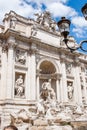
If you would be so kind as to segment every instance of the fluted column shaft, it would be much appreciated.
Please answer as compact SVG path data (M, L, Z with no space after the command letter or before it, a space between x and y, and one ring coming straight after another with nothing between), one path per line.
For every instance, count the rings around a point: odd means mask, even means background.
M80 78L79 71L79 67L77 63L74 67L74 78L75 76L74 82L75 80L74 85L74 101L79 104L82 104L82 99L81 86Z
M5 97L6 92L6 88L7 74L7 51L5 46L3 47L2 48L1 62L2 67L1 70L1 80L0 91L1 89L0 94L0 99L4 99Z
M63 60L61 64L62 68L61 66L62 73L61 71L62 75L62 82L61 86L62 84L61 89L61 94L63 95L62 98L63 102L67 102L68 100L67 89L67 85L66 72L65 62Z
M9 45L8 52L8 58L7 71L7 87L6 91L7 89L6 93L6 97L7 99L11 99L13 95L13 90L12 92L13 88L13 77L14 67L13 69L14 63L13 54L14 50L13 52L13 47L10 43Z
M32 55L31 53L30 62L30 82L31 80L30 85L30 96L31 100L35 100L36 98L36 66L35 57L35 53L33 53Z

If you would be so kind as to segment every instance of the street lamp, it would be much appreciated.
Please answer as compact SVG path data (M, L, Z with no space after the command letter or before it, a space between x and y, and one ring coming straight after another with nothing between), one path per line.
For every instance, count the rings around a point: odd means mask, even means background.
M69 40L67 36L69 35L70 28L70 24L71 24L70 20L69 20L64 17L61 18L61 19L57 24L59 28L59 30L61 34L64 38L64 40L63 40L65 43L68 49L72 52L76 50L80 49L85 52L87 52L87 49L85 47L87 46L86 43L87 45L87 40L84 40L80 42L80 43L75 46L72 46L72 47L68 44L69 42L68 43ZM82 12L86 20L87 20L87 4L85 4L82 8Z
M86 20L87 20L87 2L82 8L81 10Z

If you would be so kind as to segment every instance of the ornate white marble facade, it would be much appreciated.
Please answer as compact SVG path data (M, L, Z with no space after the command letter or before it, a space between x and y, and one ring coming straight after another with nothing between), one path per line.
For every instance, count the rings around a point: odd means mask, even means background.
M86 108L87 106L87 56L84 54L79 53L81 52L75 52L71 53L66 47L63 42L62 38L60 34L56 29L56 22L52 20L49 12L45 12L41 15L35 14L37 16L37 20L35 22L34 20L25 18L19 15L12 11L11 11L5 15L3 22L3 25L0 25L0 109L1 129L7 124L11 123L11 115L13 111L17 114L19 112L23 109L27 110L31 105L33 110L33 107L40 98L40 94L42 90L42 85L44 82L48 82L50 80L51 85L54 91L56 97L56 101L60 104L74 106L80 106ZM71 36L69 39L70 44L76 44L73 38ZM30 123L27 124L30 125ZM86 113L87 115L87 110ZM87 122L87 117L86 120ZM33 129L35 128L30 128Z

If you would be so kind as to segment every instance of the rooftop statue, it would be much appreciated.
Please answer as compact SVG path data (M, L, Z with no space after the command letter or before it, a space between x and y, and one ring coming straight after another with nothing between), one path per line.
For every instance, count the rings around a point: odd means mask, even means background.
M48 11L46 11L40 14L38 13L35 14L36 18L37 16L36 22L39 23L39 24L44 26L45 28L50 30L51 31L55 31L56 29L56 23L51 17L51 13Z

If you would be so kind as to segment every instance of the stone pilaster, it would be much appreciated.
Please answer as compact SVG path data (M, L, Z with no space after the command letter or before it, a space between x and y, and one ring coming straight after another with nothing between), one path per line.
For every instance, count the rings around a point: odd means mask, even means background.
M6 97L7 99L11 99L13 95L13 79L14 65L14 60L13 56L14 50L14 45L11 44L13 43L9 43L8 46L8 58L7 71L7 84L6 93Z
M40 82L39 84L40 80L40 70L38 68L36 71L36 97L38 101L40 97Z
M74 101L79 104L82 104L82 98L81 87L80 76L79 71L80 73L79 63L78 65L79 62L80 61L76 62L73 63L75 63L74 66L74 78L75 76L74 82L75 80L74 85Z
M7 45L6 47L3 43L2 49L1 62L2 67L1 70L1 80L0 91L1 89L0 94L0 99L4 99L5 97L6 92L6 88L7 74Z
M36 81L37 85L37 100L39 100L40 92L39 80L39 76L37 76L37 83Z
M87 105L87 99L86 86L85 77L85 73L83 71L82 74L83 85L84 97L85 102Z
M64 59L61 63L61 72L62 76L61 80L62 80L61 93L63 95L62 100L63 98L63 102L67 102L68 100L67 89L67 85L66 72L65 62Z
M31 78L30 80L31 76L31 62L30 58L31 58L30 54L28 53L27 61L28 65L27 63L28 68L27 77L27 81L26 94L26 98L30 100L30 94L31 96L30 92L31 94L30 87L30 82Z
M33 45L32 45L29 52L30 52L30 99L32 100L36 100L36 59L35 52L36 54L36 49L37 48L33 47Z
M60 80L61 76L62 75L58 74L56 76L56 88L57 100L59 102L61 102L61 89Z
M60 101L60 86L58 78L56 81L56 85L57 95L57 99L59 103Z

